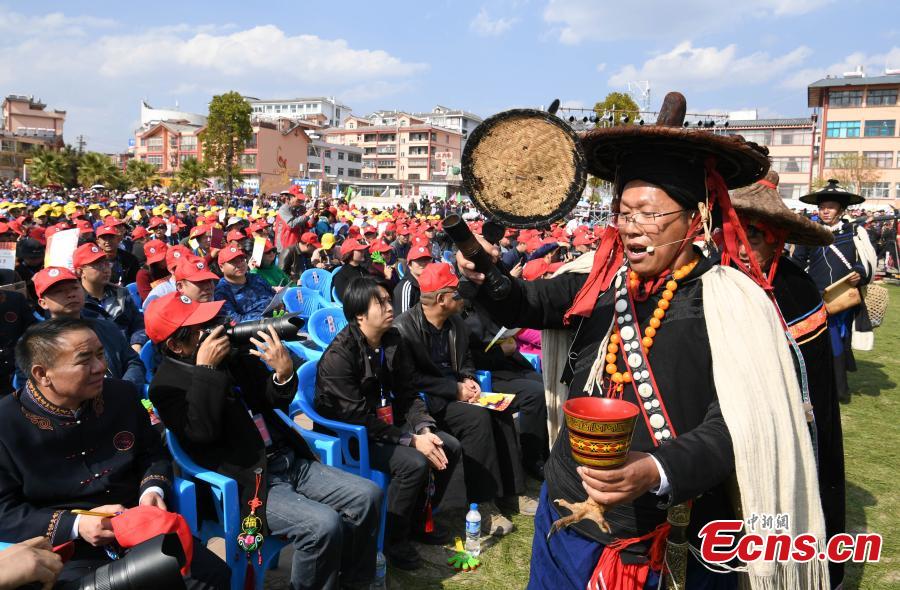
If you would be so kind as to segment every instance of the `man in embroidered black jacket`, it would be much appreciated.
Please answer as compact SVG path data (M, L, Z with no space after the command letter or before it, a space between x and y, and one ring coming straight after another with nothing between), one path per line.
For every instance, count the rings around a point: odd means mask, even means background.
M17 343L18 366L30 367L28 383L18 391L0 401L0 489L0 540L15 542L43 535L55 546L74 540L75 552L58 581L76 580L110 560L105 550L114 540L109 518L72 514L72 508L114 513L139 505L154 505L163 509L173 500L171 463L133 387L124 381L103 378L107 367L103 347L88 321L65 317L33 325ZM194 548L191 577L186 580L191 588L228 588L230 575L227 567L198 542Z

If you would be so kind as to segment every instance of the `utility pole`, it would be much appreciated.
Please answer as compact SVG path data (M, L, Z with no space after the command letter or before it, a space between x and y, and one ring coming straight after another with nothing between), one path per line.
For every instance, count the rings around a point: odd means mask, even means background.
M80 135L76 137L76 141L78 148L78 152L80 156L83 152L84 147L86 143L86 139L85 139L84 135Z

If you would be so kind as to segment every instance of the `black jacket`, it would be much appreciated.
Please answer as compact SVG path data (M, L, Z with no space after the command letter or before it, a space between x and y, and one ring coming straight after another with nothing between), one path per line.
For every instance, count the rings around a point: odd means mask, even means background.
M133 254L121 248L117 250L117 256L112 266L112 272L110 282L115 283L119 283L123 286L136 281L137 272L140 268L140 264Z
M424 403L413 386L413 374L415 369L409 356L402 350L400 333L393 328L383 335L381 349L384 353L384 369L379 369L380 358L370 361L364 336L357 326L349 324L337 334L319 362L317 372L315 402L316 408L324 417L366 427L369 439L397 444L404 432L413 432L424 425L434 426L434 420L428 413ZM392 405L394 424L388 425L377 418L376 413L383 389L386 396L393 394Z
M290 275L291 281L297 282L304 271L315 267L311 259L311 255L300 252L296 244L286 251L281 265L286 274Z
M395 316L399 316L418 303L421 295L420 288L416 278L412 276L411 272L407 271L407 273L404 277L395 287L393 291L393 308Z
M77 414L54 405L37 391L26 387L0 400L0 490L0 539L15 543L37 536L46 536L53 546L70 540L75 517L70 509L89 509L101 505L120 503L127 507L136 507L141 493L151 486L161 487L168 505L172 502L172 467L159 435L151 426L149 416L131 384L115 379L105 379L100 396L83 404ZM103 555L83 541L76 541L76 556Z
M297 390L297 376L284 385L275 385L271 374L259 360L249 355L239 355L216 370L196 366L165 357L161 363L150 386L149 395L162 420L191 458L200 465L234 479L238 483L242 515L249 512L248 501L252 498L255 486L255 469L261 469L264 482L267 450L251 415L261 414L274 441L283 440L300 456L312 459L317 458L302 437L282 421L274 412L276 408L286 412ZM259 498L265 503L267 486L260 486ZM265 509L256 512L264 521Z
M469 350L468 332L463 320L457 315L452 316L447 320L450 324L450 345L451 359L456 375L456 379L447 378L432 360L430 354L431 346L429 340L429 333L425 325L426 319L420 302L396 319L395 326L402 336L404 350L413 361L415 368L413 384L416 389L426 394L429 409L433 412L441 412L449 402L457 400L457 384L466 378L474 378L475 368Z

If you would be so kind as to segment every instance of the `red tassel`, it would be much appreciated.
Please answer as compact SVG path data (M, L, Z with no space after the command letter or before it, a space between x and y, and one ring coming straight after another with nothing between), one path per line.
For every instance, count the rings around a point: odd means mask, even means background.
M426 513L425 518L425 524L424 529L426 533L432 533L434 530L434 522L432 512L432 507L430 499L427 504L425 509Z
M255 571L249 559L248 559L244 583L244 590L255 590Z
M592 268L582 288L576 295L571 307L564 316L564 323L568 325L573 315L586 317L590 316L600 294L608 288L616 272L622 265L624 258L624 248L619 237L618 229L611 225L606 227L601 236L600 245L594 256Z
M640 537L625 539L620 539L606 546L601 553L598 563L587 585L587 590L642 590L646 582L650 570L661 571L664 563L665 547L665 542L671 527L668 522L664 522L648 533ZM650 540L647 563L639 564L624 564L621 559L621 551L636 543Z

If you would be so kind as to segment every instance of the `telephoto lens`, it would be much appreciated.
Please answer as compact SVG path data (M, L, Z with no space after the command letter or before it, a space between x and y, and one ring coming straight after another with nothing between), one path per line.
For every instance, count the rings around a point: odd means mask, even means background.
M296 340L300 329L304 323L297 313L290 313L277 317L245 322L226 327L225 333L233 347L240 347L249 345L250 338L258 338L258 331L268 332L268 327L272 326L281 340Z
M177 534L171 533L154 537L133 547L124 558L103 565L79 580L73 581L60 586L63 590L181 590L186 588L180 569L185 564L185 555Z

